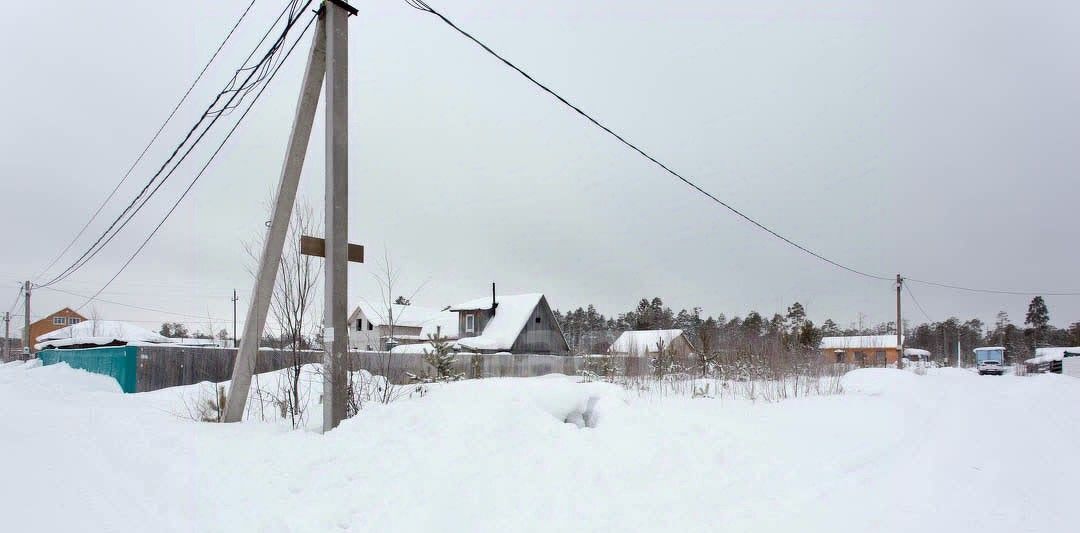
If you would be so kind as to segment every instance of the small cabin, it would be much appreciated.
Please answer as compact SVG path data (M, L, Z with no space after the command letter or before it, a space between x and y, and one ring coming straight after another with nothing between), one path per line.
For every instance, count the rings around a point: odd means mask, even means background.
M900 354L900 346L897 342L896 334L878 335L844 336L823 337L820 346L823 363L829 363L856 365L861 367L870 366L884 367L890 365L895 365Z
M458 315L458 335L457 345L464 350L482 353L543 354L568 355L569 348L562 331L544 295L540 293L494 296L494 289L491 298L480 298L451 306L450 310Z

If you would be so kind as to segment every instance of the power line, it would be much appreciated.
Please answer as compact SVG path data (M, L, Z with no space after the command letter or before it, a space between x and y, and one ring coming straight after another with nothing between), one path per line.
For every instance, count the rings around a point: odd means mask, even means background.
M818 259L849 272L877 280L891 281L892 278L865 272L828 258L782 235L710 193L689 179L629 141L565 98L534 78L522 69L499 54L475 37L459 27L445 16L432 8L422 0L405 0L412 7L435 15L452 28L481 47L487 52L540 88L619 141L656 165L694 190L759 228L793 247Z
M23 284L19 283L20 287L17 292L14 301L9 310L9 313L14 312L20 300L23 295Z
M135 167L139 164L165 128L172 119L224 47L249 12L256 0L251 0L222 41L171 111L135 160L130 166L116 185L73 238L34 279L39 279L65 255L84 233L132 173Z
M480 40L458 26L423 0L405 0L407 4L416 9L435 15L453 29L479 46L491 55L541 89L613 137L692 189L762 230L801 251L829 264L849 272L872 279L887 281L892 281L891 277L873 274L860 270L824 256L782 235L710 193L695 183L623 137L577 106L536 79L521 68L499 54ZM1080 291L1016 291L974 288L909 278L904 279L911 281L946 288L965 291L998 294L1029 295L1080 296Z
M282 32L270 48L256 64L249 67L240 66L224 89L218 93L199 119L188 131L166 160L132 200L89 248L73 263L58 275L41 285L46 286L62 281L95 257L133 218L149 201L183 162L221 117L222 113L212 114L220 100L227 94L231 94L224 106L228 108L238 97L242 100L245 93L241 92L259 72L260 67L270 60L278 53L289 31L295 23L298 17L290 17ZM206 118L214 117L176 162L168 173L160 181L156 181L200 127ZM246 64L262 44L273 28L285 13L293 11L298 0L291 0L242 64ZM243 71L250 71L240 84L239 88L233 88L236 81ZM308 0L304 7L310 4L312 0ZM265 77L261 75L256 83Z
M956 285L910 278L905 278L906 280L927 285L963 291L980 293L1010 295L1029 296L1080 296L1080 291L1053 291L1007 290L976 288Z
M79 309L84 307L99 296L131 263L141 252L196 184L254 106L266 88L279 71L285 61L281 61L269 76L266 83L260 88L243 113L235 123L181 195L135 251L123 264L117 272L99 289L82 304ZM297 38L289 48L283 58L289 57L317 17L317 15L310 18ZM282 37L288 34L287 28Z
M919 309L929 322L933 322L933 320L918 301L911 290L909 285L905 283L903 286L908 293L911 299L918 309ZM905 281L909 281L906 278Z
M146 311L179 316L198 319L216 321L223 321L223 319L219 319L206 316L202 316L159 309L120 302L107 300L98 298L96 301L109 304ZM88 296L70 291L53 287L42 287L40 288L82 298L89 298Z

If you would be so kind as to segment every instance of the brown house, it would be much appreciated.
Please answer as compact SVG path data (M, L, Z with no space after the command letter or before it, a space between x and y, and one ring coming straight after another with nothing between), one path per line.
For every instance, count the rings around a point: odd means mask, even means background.
M897 362L899 351L896 334L878 335L824 337L821 342L820 347L823 362L827 363L848 364L862 366L874 366L883 367Z
M77 324L87 319L68 307L66 307L32 323L29 325L30 337L29 346L33 346L39 336L52 332L70 325Z

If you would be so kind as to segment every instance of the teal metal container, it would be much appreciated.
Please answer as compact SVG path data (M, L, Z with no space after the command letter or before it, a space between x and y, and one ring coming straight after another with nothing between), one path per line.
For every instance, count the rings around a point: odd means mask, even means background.
M124 393L133 393L137 391L137 372L138 348L133 346L113 346L106 347L79 349L50 349L36 352L44 365L49 365L63 362L74 368L82 369L91 372L111 376L117 380Z

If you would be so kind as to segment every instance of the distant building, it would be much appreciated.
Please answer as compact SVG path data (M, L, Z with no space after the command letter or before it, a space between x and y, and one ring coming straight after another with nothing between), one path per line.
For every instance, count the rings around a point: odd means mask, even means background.
M71 325L75 325L87 320L84 316L80 314L68 307L66 307L30 324L29 328L30 336L30 346L33 346L37 339L41 336L61 329Z
M824 337L819 345L824 363L832 363L849 364L861 366L876 366L883 367L897 362L899 351L896 334L876 335L852 336Z
M932 354L928 350L913 348L905 348L903 352L905 359L913 361L929 361Z
M1035 357L1025 360L1026 370L1030 373L1044 373L1048 372L1069 374L1080 378L1080 346L1076 347L1039 347L1035 349ZM1070 367L1070 371L1066 371L1065 366Z
M657 353L662 349L667 350L672 349L679 357L686 357L693 353L693 347L689 340L681 329L672 329L668 330L648 330L624 331L612 344L608 352L614 355L633 356L646 356Z
M457 327L458 319L457 314L452 312L412 305L394 304L388 307L375 305L362 301L349 316L349 348L356 350L386 351L391 338L398 345L420 343L437 334L450 339L456 339L458 335Z
M567 342L544 295L539 293L495 296L473 300L453 306L449 310L458 314L458 339L456 344L462 349L484 353L508 352L518 354L548 354L565 355L570 352Z

